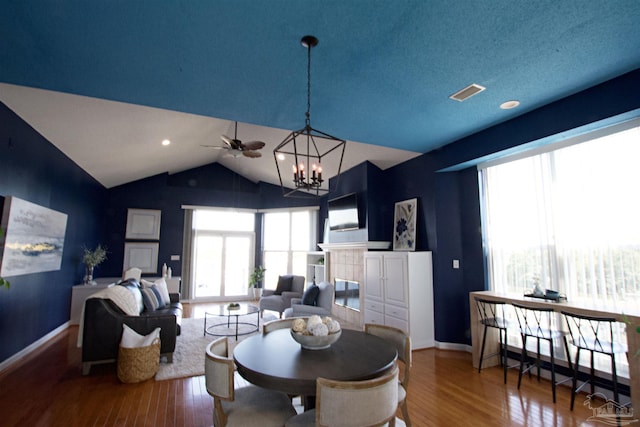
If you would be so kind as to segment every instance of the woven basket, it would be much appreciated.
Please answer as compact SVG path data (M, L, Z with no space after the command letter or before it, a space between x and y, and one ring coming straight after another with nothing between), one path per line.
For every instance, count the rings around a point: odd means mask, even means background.
M119 379L124 383L134 383L144 381L155 376L159 368L160 352L160 340L156 339L150 346L135 348L127 348L120 346L117 365L117 374Z

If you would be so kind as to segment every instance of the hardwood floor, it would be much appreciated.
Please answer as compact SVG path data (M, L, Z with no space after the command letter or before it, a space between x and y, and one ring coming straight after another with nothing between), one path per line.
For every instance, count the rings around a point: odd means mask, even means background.
M151 380L137 384L122 384L117 380L115 364L95 366L89 376L81 376L80 350L75 346L78 327L71 327L52 340L42 349L0 375L0 426L212 426L212 399L206 392L203 376L176 380L159 381ZM560 426L598 425L587 421L593 412L582 405L583 395L577 397L575 411L569 411L570 390L566 387L558 387L557 404L552 403L549 381L524 378L521 390L517 390L517 370L510 370L507 386L503 384L502 371L499 367L487 368L480 374L471 366L471 355L465 352L428 349L414 352L408 403L414 426ZM185 305L185 317L200 317L203 306Z

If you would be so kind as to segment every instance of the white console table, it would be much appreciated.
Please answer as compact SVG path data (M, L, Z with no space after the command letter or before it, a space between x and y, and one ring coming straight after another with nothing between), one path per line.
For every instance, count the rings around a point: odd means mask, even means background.
M106 284L88 285L76 285L72 287L71 313L70 314L70 325L78 325L81 319L83 306L86 299L93 294L112 285L113 281Z
M70 320L70 325L77 325L80 321L85 300L91 295L116 283L122 278L118 277L107 277L105 278L95 278L97 285L76 285L72 287L72 294ZM181 277L165 278L169 293L176 293L180 292ZM147 280L152 282L159 279L158 277L143 277L142 279Z

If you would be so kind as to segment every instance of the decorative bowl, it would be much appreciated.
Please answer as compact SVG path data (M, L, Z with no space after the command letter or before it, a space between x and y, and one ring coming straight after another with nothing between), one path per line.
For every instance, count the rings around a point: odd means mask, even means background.
M321 336L305 335L297 333L292 330L290 330L291 335L296 342L300 343L303 349L312 350L321 350L329 348L330 346L340 338L342 330L330 334L325 336Z

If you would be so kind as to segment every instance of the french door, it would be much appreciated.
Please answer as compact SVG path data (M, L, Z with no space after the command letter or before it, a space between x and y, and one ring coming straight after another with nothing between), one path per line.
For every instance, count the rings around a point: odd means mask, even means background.
M239 297L246 297L248 293L248 284L254 250L254 233L241 233L197 230L194 239L193 258L194 299L222 300L232 300Z

